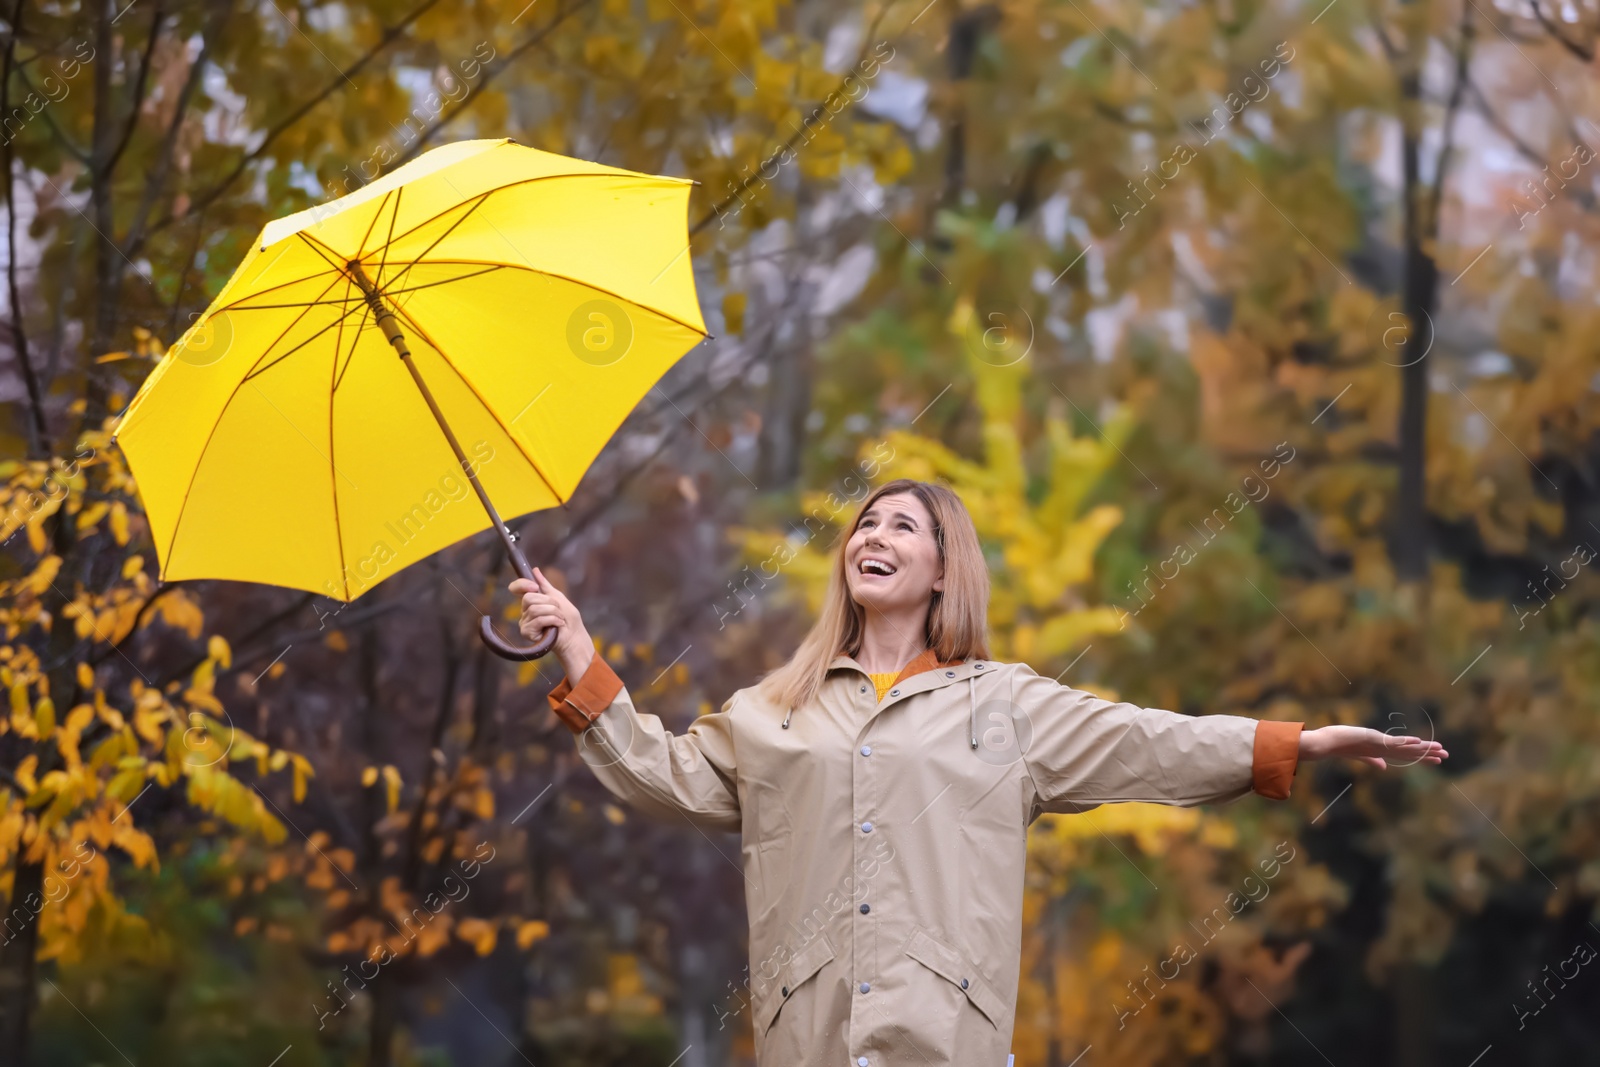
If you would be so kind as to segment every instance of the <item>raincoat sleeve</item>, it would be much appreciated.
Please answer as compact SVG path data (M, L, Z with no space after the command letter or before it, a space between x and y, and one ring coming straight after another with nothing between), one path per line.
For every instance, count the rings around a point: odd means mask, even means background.
M1297 764L1301 723L1267 721L1232 715L1192 716L1105 700L1041 677L1024 665L1018 665L1011 698L1029 733L1022 759L1033 781L1041 812L1081 812L1102 804L1135 801L1187 806L1232 801L1251 792L1273 799L1287 799Z
M638 712L621 680L599 654L575 685L567 678L548 694L549 705L575 735L580 754L609 792L634 808L661 817L685 817L701 828L734 831L741 828L730 717L738 694L728 700L719 712L699 716L680 736L667 731L657 716Z

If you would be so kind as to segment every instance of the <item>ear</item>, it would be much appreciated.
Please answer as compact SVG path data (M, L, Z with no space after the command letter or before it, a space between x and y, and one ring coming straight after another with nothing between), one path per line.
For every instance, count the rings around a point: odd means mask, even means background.
M934 581L932 587L932 591L942 593L944 586L944 574L942 568L939 574Z

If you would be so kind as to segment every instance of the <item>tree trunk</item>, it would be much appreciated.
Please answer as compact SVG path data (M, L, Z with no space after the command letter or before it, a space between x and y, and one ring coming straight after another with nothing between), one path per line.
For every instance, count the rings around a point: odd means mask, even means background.
M116 16L114 0L99 0L94 6L95 32L94 95L92 139L89 154L89 201L96 234L94 259L96 285L94 318L86 369L84 426L96 429L110 411L110 375L92 361L114 348L125 259L116 242L111 159L117 137L113 84L113 60L116 50L114 20Z
M393 967L381 968L370 984L368 990L371 1002L371 1014L369 1022L369 1043L367 1067L391 1067L393 1039L397 1023L399 990Z
M1397 575L1403 581L1419 581L1426 577L1428 545L1425 466L1426 418L1429 367L1426 359L1435 340L1433 314L1438 301L1438 266L1429 251L1439 230L1438 205L1448 159L1441 151L1434 187L1425 186L1420 177L1420 152L1422 116L1421 63L1430 38L1410 30L1399 58L1400 117L1402 128L1403 206L1403 240L1402 309L1410 330L1397 362L1401 365L1401 407L1398 426L1398 485L1391 553ZM1458 70L1456 92L1452 99L1452 118L1465 71Z
M1435 1059L1433 1055L1436 1014L1434 1010L1432 969L1417 963L1408 963L1396 968L1393 988L1395 1008L1395 1062L1398 1067L1433 1067Z
M807 422L812 405L813 338L811 329L812 307L817 290L799 271L789 272L785 307L779 311L795 329L789 338L774 337L770 343L775 357L769 361L770 373L760 437L758 467L755 479L762 491L787 489L798 481L801 473ZM796 210L796 234L803 217L803 212Z
M1436 305L1439 274L1435 260L1424 250L1423 242L1437 229L1437 221L1427 217L1427 189L1419 180L1419 136L1408 122L1403 139L1404 199L1404 257L1402 287L1402 309L1410 329L1402 360L1402 386L1398 433L1399 470L1393 553L1397 575L1403 580L1418 581L1427 576L1427 536L1425 466L1426 409L1428 396L1428 365L1426 358L1434 340L1433 311ZM1417 98L1419 79L1415 72L1408 72L1402 80L1405 109L1421 106Z
M5 942L0 949L0 1048L19 1067L27 1063L32 1011L35 1005L36 962L38 935L38 916L43 904L42 892L43 864L23 862L19 852L11 901L3 923Z

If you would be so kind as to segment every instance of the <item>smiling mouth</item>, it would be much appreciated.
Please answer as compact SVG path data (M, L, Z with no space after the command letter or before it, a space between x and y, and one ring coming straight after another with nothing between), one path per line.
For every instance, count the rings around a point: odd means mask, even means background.
M891 576L897 573L897 568L881 560L870 558L861 561L857 568L860 574L866 576Z

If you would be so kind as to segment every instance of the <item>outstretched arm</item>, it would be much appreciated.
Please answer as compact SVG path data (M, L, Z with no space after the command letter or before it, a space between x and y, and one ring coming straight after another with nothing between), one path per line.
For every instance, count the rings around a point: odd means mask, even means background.
M559 628L554 651L567 676L548 696L551 708L575 735L581 756L608 790L633 807L659 815L680 814L701 827L737 831L741 824L730 717L735 698L730 698L719 712L700 716L681 736L666 731L658 717L637 711L628 692L604 659L595 655L593 642L572 602L535 568L533 582L518 578L508 588L522 597L521 633L532 638L551 626Z
M1250 792L1274 799L1287 799L1299 761L1349 756L1384 768L1386 756L1399 767L1422 761L1437 763L1447 755L1438 743L1412 737L1398 737L1358 727L1334 726L1307 731L1297 722L1277 722L1230 715L1191 716L1102 699L1058 684L1019 664L1009 696L1013 709L1026 718L1032 742L1024 748L1024 759L1043 811L1078 812L1106 803L1137 801L1182 805L1228 802Z

